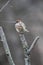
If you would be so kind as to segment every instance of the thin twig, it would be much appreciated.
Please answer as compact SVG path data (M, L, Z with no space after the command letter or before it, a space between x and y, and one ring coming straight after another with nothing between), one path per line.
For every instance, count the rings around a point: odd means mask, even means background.
M8 0L3 6L0 10L0 12L7 6L10 1L11 0Z
M34 40L30 47L27 51L27 53L30 53L37 41L38 41L39 37L38 35Z

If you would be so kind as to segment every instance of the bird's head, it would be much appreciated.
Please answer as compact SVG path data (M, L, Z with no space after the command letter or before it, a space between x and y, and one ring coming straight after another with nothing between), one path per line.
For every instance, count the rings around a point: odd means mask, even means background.
M20 18L16 20L16 23L18 23L22 21Z

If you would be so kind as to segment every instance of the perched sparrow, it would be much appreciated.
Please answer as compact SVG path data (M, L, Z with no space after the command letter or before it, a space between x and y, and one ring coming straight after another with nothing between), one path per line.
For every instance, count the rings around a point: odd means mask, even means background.
M29 32L26 28L26 25L19 19L17 20L16 21L15 28L17 32L24 32L22 31L26 32L24 31Z

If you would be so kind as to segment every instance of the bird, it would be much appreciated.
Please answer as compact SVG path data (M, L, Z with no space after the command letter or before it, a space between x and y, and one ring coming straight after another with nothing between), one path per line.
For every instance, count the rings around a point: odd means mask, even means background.
M15 24L15 28L18 33L23 32L29 32L29 30L27 30L27 28L23 21L21 19L17 19Z

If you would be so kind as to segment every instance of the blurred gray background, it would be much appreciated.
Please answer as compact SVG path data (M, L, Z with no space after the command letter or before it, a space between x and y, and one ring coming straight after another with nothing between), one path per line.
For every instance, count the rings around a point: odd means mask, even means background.
M1 11L0 12L0 26L2 26L6 36L7 40L10 50L12 57L16 65L24 65L24 57L22 45L17 32L15 30L14 23L15 25L15 20L19 18L21 18L26 25L28 29L30 32L28 33L24 33L27 41L30 47L30 43L31 45L33 41L38 34L40 37L40 38L37 43L36 45L31 52L31 64L34 65L43 65L43 0L9 0L9 1L8 5L2 9L3 10ZM4 51L1 46L2 46L1 43L3 42L0 42L0 65L9 65L8 62L8 61L5 55ZM8 0L0 0L0 10L1 10L1 8L4 6L4 5Z

